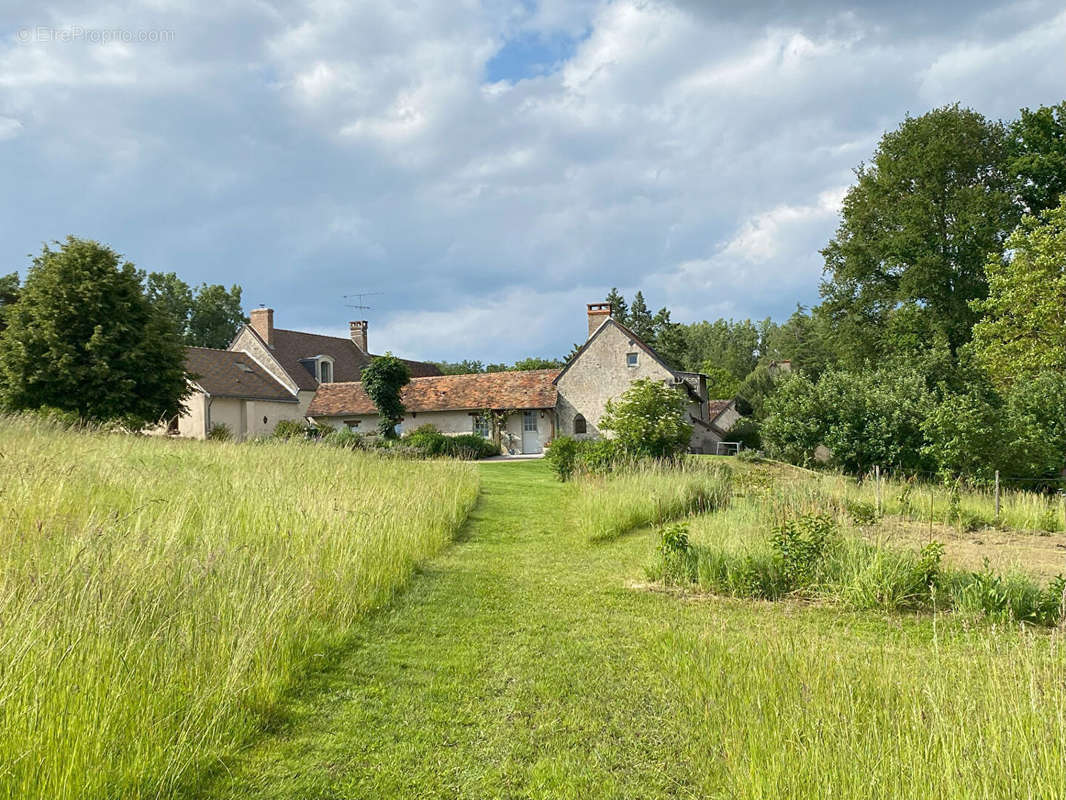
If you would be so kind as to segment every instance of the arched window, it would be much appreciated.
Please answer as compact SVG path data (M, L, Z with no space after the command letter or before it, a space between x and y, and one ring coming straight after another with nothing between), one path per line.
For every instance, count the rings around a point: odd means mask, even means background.
M323 359L319 363L320 383L329 383L333 382L333 365L331 361Z
M573 430L575 434L587 434L587 427L585 418L580 413L574 417L573 424Z

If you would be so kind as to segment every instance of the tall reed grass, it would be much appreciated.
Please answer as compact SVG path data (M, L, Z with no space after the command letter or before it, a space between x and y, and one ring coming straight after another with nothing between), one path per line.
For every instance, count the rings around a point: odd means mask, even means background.
M642 462L603 475L583 474L572 485L572 509L586 536L592 541L607 541L635 529L721 508L728 504L731 490L732 471L728 466L691 460L673 464Z
M477 474L469 465L402 461L295 443L274 442L258 446L174 441L64 430L23 418L0 419L0 798L129 798L173 796L193 783L205 768L252 736L276 707L280 694L336 647L359 616L388 600L418 562L443 546L457 531L477 497Z

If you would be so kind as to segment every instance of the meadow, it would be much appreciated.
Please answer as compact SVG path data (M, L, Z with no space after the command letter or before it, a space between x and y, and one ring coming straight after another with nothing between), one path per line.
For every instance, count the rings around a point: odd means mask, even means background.
M274 723L287 692L349 642L353 623L394 596L418 565L453 539L476 500L479 476L471 466L452 462L414 462L296 443L233 444L174 441L99 432L70 432L30 418L0 418L0 798L108 798L168 797L189 794L205 772Z
M360 645L305 687L293 705L294 723L227 763L207 795L220 798L398 797L661 798L1059 798L1066 783L1066 647L1060 631L967 613L905 608L854 608L800 597L768 601L728 596L649 581L645 571L659 555L660 525L621 532L624 522L673 516L690 526L693 543L739 546L766 538L775 515L802 511L811 481L800 477L778 508L756 495L767 489L776 468L734 462L727 498L707 514L665 503L668 475L654 471L558 483L543 463L481 464L482 497L459 544L444 551L388 610L358 623ZM595 526L574 515L599 509Z

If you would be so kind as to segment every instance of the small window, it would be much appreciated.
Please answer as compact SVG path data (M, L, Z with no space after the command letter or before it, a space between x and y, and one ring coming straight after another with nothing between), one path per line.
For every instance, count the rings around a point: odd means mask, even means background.
M626 362L628 367L634 367L638 366L638 352L631 352L626 354Z
M332 363L324 360L319 363L320 382L325 383L331 383L333 379Z
M536 411L525 411L523 417L523 431L528 432L536 432L538 428Z
M351 430L358 428L360 424L360 420L345 420L344 423L347 428Z
M473 433L488 439L490 435L490 427L487 415L475 415L473 418Z
M587 434L587 426L585 418L581 414L577 414L574 418L573 423L573 432L576 434Z

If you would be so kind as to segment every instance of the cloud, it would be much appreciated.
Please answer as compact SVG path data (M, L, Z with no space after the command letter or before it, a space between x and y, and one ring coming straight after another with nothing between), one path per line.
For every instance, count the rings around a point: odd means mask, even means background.
M837 226L839 195L882 134L909 114L957 100L996 118L1062 98L1064 15L1051 1L928 4L917 10L884 3L613 0L378 4L311 0L276 5L264 0L117 0L83 3L10 3L0 15L0 32L36 25L173 31L170 41L154 43L22 42L0 35L0 203L1 271L25 267L25 252L70 233L106 240L145 269L175 270L189 279L242 284L249 304L271 303L284 327L346 331L345 293L379 291L369 315L375 349L435 358L497 360L565 353L583 331L584 305L616 286L672 308L678 320L720 315L784 316L796 304L816 301L822 248Z

